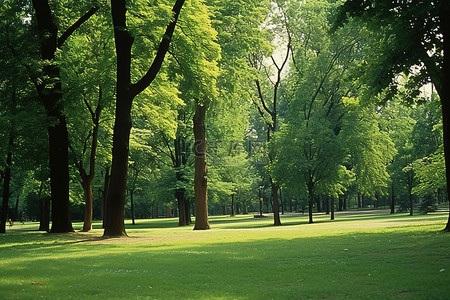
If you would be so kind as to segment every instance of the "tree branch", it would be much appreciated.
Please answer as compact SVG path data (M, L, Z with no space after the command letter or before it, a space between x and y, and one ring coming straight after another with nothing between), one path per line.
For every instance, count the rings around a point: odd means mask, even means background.
M173 18L167 27L163 37L158 48L157 52L152 64L147 72L139 81L134 84L130 85L130 92L132 97L137 95L150 85L155 78L158 72L162 65L165 56L168 50L171 40L180 12L185 0L177 0L174 5L172 9L173 14Z
M93 15L99 10L99 6L94 6L87 12L81 17L72 25L58 38L57 43L57 47L60 48L69 37L85 22Z

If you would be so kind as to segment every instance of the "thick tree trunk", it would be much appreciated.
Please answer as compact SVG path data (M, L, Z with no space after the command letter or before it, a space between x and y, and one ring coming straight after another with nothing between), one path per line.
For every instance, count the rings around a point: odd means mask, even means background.
M44 198L40 199L40 225L38 230L41 231L46 231L48 232L50 228L50 197L46 196Z
M60 233L73 232L70 213L69 186L68 151L68 135L65 117L60 110L59 123L53 127L48 127L49 137L49 147L50 173L52 217L52 222L51 233Z
M106 167L105 171L104 184L102 202L102 228L105 228L105 223L107 211L107 193L108 195L110 176L109 171L109 167Z
M128 165L129 143L129 139L131 127L131 109L133 97L130 92L131 50L134 39L126 28L126 9L124 0L120 0L111 2L117 60L116 104L115 121L113 139L112 162L110 182L107 200L106 220L105 225L104 236L126 236L124 221L124 211L126 192L126 186Z
M195 114L193 120L194 132L195 146L194 144L195 164L194 193L195 199L195 225L194 230L204 230L211 229L208 220L207 188L207 177L206 154L206 138L205 121L206 107L204 106L197 105Z
M0 216L0 233L6 233L6 222L7 214L9 206L9 202L11 174L12 154L12 149L14 142L14 135L10 131L8 145L9 147L6 160L6 167L4 172L3 185L3 195L1 211Z
M51 232L56 233L73 232L70 214L69 187L68 150L68 135L65 116L63 112L62 95L62 87L60 79L60 70L58 65L54 62L57 45L57 33L58 29L52 19L52 13L48 1L43 1L33 0L32 2L35 9L40 37L41 58L44 63L43 72L45 80L37 86L40 99L44 106L48 116L57 122L56 125L48 126L50 173L52 205L52 227Z
M450 10L445 10L443 9L440 14L440 19L441 31L443 35L443 41L444 58L442 66L441 76L440 80L441 84L441 89L439 93L442 107L443 125L443 135L444 153L446 170L447 192L447 196L449 203L449 216L447 224L443 231L450 232L450 20L448 16L450 12Z
M187 221L186 214L186 205L184 195L184 189L180 189L175 192L175 196L177 200L178 204L179 214L179 226L182 226L189 225Z

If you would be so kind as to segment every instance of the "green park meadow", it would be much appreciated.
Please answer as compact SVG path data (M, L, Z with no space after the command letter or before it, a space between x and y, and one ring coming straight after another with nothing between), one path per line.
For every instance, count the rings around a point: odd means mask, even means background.
M448 216L446 212L411 216L405 214L341 214L332 222L327 215L316 216L314 224L307 224L307 215L282 215L283 226L274 227L272 218L254 219L252 215L210 217L211 231L194 231L191 226L179 227L175 218L140 220L133 227L128 221L126 226L129 237L115 238L102 238L101 223L94 223L94 229L88 233L79 232L83 223L74 223L75 234L51 234L35 231L39 224L34 223L16 224L1 237L0 252L0 299L7 299L391 299L448 299L450 292L450 240L448 234L442 231Z

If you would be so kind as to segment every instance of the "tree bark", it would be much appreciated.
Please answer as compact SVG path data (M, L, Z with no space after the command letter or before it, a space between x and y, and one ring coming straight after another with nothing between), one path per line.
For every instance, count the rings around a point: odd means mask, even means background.
M195 164L194 193L195 199L195 225L194 230L204 230L211 229L208 220L207 188L207 177L206 154L206 138L205 121L206 107L197 104L195 114L193 118L194 134L195 145L194 143Z
M3 195L1 211L0 216L1 220L0 221L0 233L6 233L6 221L9 204L10 187L11 175L12 153L12 149L14 142L14 137L12 131L9 134L8 151L6 161L6 167L4 172L3 185Z
M184 189L180 189L175 192L175 196L177 200L178 204L179 214L179 226L184 226L189 225L186 216L186 205L184 195Z
M333 197L331 197L331 220L334 220L335 218L335 198Z
M102 228L105 228L105 223L107 211L107 195L109 188L110 175L109 172L109 167L106 167L105 171L104 184L103 192L102 205Z
M443 127L443 135L444 153L446 170L447 192L447 196L449 203L449 218L444 231L450 232L450 20L448 16L450 12L450 9L442 9L439 17L441 30L443 37L443 45L444 57L443 61L440 81L441 83L441 90L438 89L442 107ZM447 7L444 4L443 7Z
M49 196L45 196L44 198L40 199L40 225L38 231L44 231L48 232L50 229L50 200L51 200Z

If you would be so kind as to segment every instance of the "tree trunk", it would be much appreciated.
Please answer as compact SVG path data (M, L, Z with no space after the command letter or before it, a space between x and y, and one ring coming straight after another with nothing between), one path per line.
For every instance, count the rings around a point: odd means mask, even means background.
M194 230L204 230L211 229L208 220L207 188L207 177L206 154L206 140L205 119L206 107L196 104L196 111L193 120L194 129L195 149L195 171L194 186L195 208L195 225Z
M190 225L192 222L191 217L191 203L188 198L187 200L185 197L185 211L186 215L187 225ZM194 209L194 208L192 209L193 211ZM194 212L195 214L195 211Z
M313 186L312 184L308 184L308 193L309 199L308 204L309 222L310 224L313 223L313 205L314 201Z
M331 220L334 220L335 218L335 198L333 197L331 197Z
M109 167L106 167L105 173L104 184L103 194L102 203L102 228L105 228L105 223L107 211L107 193L108 195L110 177L109 172Z
M409 197L410 211L410 216L413 216L413 202L412 189L412 185L408 190Z
M319 196L317 197L316 198L317 211L320 212L322 211L321 204L321 200Z
M272 198L273 202L272 206L274 217L274 226L278 226L282 225L281 223L279 210L278 191L279 187L278 186L275 182L273 182L272 178L270 178L272 191Z
M186 214L186 205L184 195L184 189L180 189L175 192L175 196L177 200L179 212L179 226L182 226L189 225L187 221Z
M395 191L394 186L392 183L391 190L391 197L390 210L390 214L394 214L395 212Z
M154 216L152 216L156 219L159 218L159 208L158 204L155 204L154 207Z
M248 214L248 208L246 203L244 203L243 206L243 214Z
M338 211L342 211L343 209L343 197L344 196L340 195L338 197Z
M450 20L448 17L450 11L443 8L440 14L440 25L443 36L443 45L444 57L442 66L440 82L441 82L441 89L439 93L442 107L443 125L443 135L444 153L446 170L447 192L447 196L449 203L449 216L447 224L443 231L450 232Z
M222 215L226 215L227 213L226 205L222 205Z
M172 216L171 209L169 205L166 205L166 218L171 218Z
M361 208L362 207L361 200L361 193L358 193L357 198L357 208Z
M234 205L234 194L231 194L231 201L232 199L231 206L231 215L229 216L235 216Z
M14 137L11 131L9 135L8 149L6 161L6 167L4 172L3 185L3 195L1 211L0 216L0 233L6 233L6 222L7 214L9 206L9 202L11 174L12 154L12 149L14 142Z
M132 225L135 225L134 207L134 192L132 191L130 191L130 201L131 211Z
M87 176L87 177L83 179L82 184L81 182L83 189L84 193L85 205L85 210L83 227L82 232L86 232L90 231L92 227L93 205L93 196L92 185L93 177L89 176Z
M343 210L347 210L347 195L345 195L343 201Z
M282 190L283 189L279 188L279 195L281 207L281 212L283 216L284 214L285 208L285 204L282 197Z
M324 197L325 205L325 210L327 215L331 214L330 213L330 197L326 196L328 197Z
M46 231L48 232L50 228L50 197L46 196L44 198L40 200L40 225L38 231Z
M112 160L111 174L107 202L106 218L104 236L126 236L124 221L124 211L126 192L126 186L128 165L129 143L129 139L131 127L131 109L133 98L130 92L130 82L131 50L134 39L126 29L126 12L125 1L112 1L111 3L117 59L116 100L115 123L113 137Z

